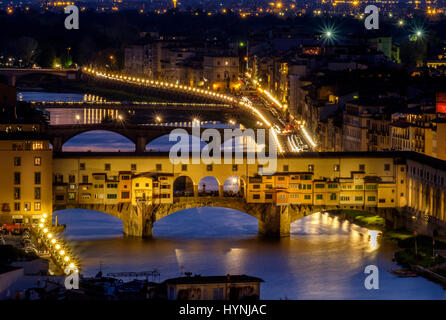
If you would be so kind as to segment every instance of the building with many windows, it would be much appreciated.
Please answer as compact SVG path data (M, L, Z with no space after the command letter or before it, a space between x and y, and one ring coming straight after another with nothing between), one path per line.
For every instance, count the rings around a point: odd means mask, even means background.
M0 182L0 204L1 208L0 217L0 223L37 223L43 213L52 213L52 153L48 139L35 132L39 130L39 125L29 124L20 125L12 124L10 125L0 125L0 165L2 172Z

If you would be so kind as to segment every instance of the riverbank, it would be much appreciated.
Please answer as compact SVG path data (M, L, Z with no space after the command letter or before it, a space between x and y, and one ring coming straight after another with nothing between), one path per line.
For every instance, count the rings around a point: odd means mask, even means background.
M339 210L336 214L349 221L369 229L373 229L381 231L382 238L386 241L390 241L396 243L398 249L394 254L394 261L399 265L405 269L410 270L428 279L441 284L446 288L446 242L442 239L436 239L421 235L417 235L407 230L401 229L396 230L387 228L385 219L377 215L359 210Z

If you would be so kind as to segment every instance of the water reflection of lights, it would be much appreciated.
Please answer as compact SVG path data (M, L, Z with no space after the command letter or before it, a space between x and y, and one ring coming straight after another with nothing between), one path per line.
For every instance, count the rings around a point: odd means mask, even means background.
M374 250L378 247L377 238L381 232L376 230L370 230L369 229L368 234L370 238L370 247L373 251Z
M231 248L228 253L227 251L226 258L226 270L231 273L238 273L242 272L243 260L244 255L246 250L241 248Z
M175 249L175 255L177 262L179 270L180 268L180 273L182 273L184 268L184 259L183 254L181 249Z

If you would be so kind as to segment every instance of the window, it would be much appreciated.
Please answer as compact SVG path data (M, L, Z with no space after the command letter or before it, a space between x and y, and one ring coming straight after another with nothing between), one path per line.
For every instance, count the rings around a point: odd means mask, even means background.
M54 179L55 183L63 183L63 175L58 173L57 173L54 175Z
M156 164L156 171L162 171L162 164Z
M365 171L365 165L364 164L360 164L359 167L359 171Z
M376 197L374 196L368 196L367 201L372 202L376 201Z
M110 171L111 169L111 164L109 163L105 163L104 168L105 171Z
M238 171L238 165L234 164L233 166L232 164L232 171Z
M79 166L79 170L85 170L86 168L86 167L85 163L80 163Z
M260 189L260 185L253 185L253 189Z
M335 164L333 167L333 171L337 172L341 169L340 168L339 164Z
M208 171L212 171L213 169L213 168L212 164L209 164L206 166L207 170Z
M34 165L36 166L40 166L41 164L41 157L35 157L34 160Z
M363 189L363 185L355 185L355 189L358 190L362 190Z
M34 175L34 184L38 184L37 185L41 184L41 172L35 172Z
M307 189L310 190L312 189L312 185L311 184L307 184Z
M314 170L314 165L310 164L309 166L308 164L308 170L309 172L313 172Z
M390 164L384 164L384 170L386 171L390 171Z
M69 175L69 183L72 183L70 184L75 183L75 175Z
M404 197L404 193L400 193L400 196L403 197Z
M34 210L36 211L40 211L41 209L41 203L39 202L35 202L34 205Z
M82 183L88 183L88 175L83 175L82 178Z
M404 184L404 180L403 179L399 182L402 184Z
M363 197L361 196L356 196L355 199L355 201L362 201L363 199Z
M322 200L323 199L323 195L321 194L317 194L316 196L316 200Z
M188 167L187 169L187 164L182 164L181 169L183 171L187 171Z
M330 200L336 200L337 198L337 197L336 193L332 193L330 196Z
M136 171L137 169L137 165L135 164L131 164L131 171Z
M15 202L14 205L14 210L16 211L20 211L20 203L19 202Z
M329 183L328 186L329 189L337 188L339 186L335 183Z
M14 184L20 184L21 176L20 172L14 172Z
M129 199L130 197L130 193L126 191L127 192L121 192L121 198L124 199Z
M260 199L260 194L254 194L253 197L253 199Z
M34 190L34 199L39 200L41 199L41 188L39 187L35 187Z
M117 199L117 194L107 194L107 199Z
M323 184L315 184L315 188L323 188L326 186Z
M130 180L130 176L126 175L122 175L124 176L121 176L121 180Z
M401 172L404 172L405 170L404 166L403 168L402 166L400 169Z
M349 201L350 199L350 197L348 196L341 196L340 199L342 201Z
M288 172L289 170L289 166L287 165L283 165L283 170L284 172Z
M14 188L14 200L20 200L20 188Z
M43 150L43 142L39 141L34 141L32 145L32 150Z
M311 195L304 195L304 199L307 200L311 200Z
M14 157L14 166L21 166L21 157Z
M273 198L273 195L271 194L265 194L265 199L269 200Z
M25 202L24 205L24 210L26 211L30 211L31 209L31 203L29 202Z
M107 183L107 188L117 188L118 186L118 184L114 183Z

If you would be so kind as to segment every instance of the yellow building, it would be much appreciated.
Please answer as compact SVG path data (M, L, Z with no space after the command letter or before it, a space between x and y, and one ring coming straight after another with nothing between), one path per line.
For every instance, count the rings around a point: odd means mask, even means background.
M137 176L133 177L132 182L132 205L137 205L140 203L152 204L153 193L152 184L153 181L151 177L148 177L144 175L140 175L142 176Z
M37 223L44 212L51 216L52 210L52 199L53 195L52 184L52 152L49 146L49 142L43 138L39 138L38 130L39 125L4 125L0 126L2 130L0 134L0 166L2 169L2 178L0 181L0 203L1 207L0 220L1 223Z

